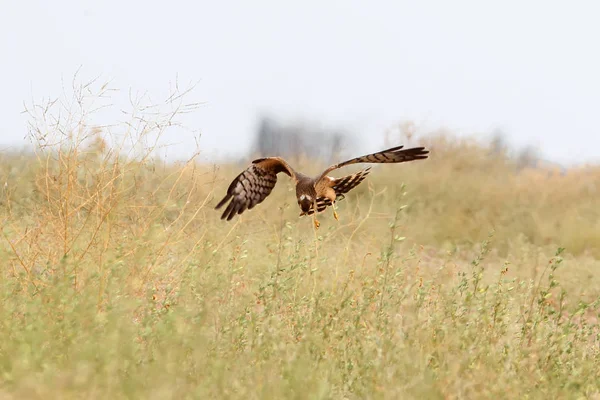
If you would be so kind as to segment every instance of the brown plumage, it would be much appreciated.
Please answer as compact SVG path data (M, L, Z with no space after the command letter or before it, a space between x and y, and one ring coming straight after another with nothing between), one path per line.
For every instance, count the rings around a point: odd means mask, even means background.
M231 220L234 216L252 208L263 201L271 192L277 181L277 174L282 172L288 175L296 183L296 197L301 211L300 215L313 215L315 227L319 227L319 223L316 219L315 212L321 212L331 205L335 205L336 200L341 200L345 194L363 181L370 171L370 167L357 173L340 178L334 178L327 175L330 171L349 165L359 163L396 163L426 159L429 152L422 147L403 149L403 145L379 152L355 158L333 165L328 168L316 178L309 177L293 170L286 161L279 157L262 158L254 160L250 166L239 174L231 183L224 198L216 205L217 210L229 202L220 219ZM334 217L338 220L338 216L334 207Z
M345 198L344 194L360 184L364 180L371 170L371 166L354 174L339 178L335 178L331 184L336 196L335 201L339 201ZM329 206L333 204L332 200L326 197L317 197L317 212L319 213L325 210ZM307 214L311 215L316 211L311 207Z

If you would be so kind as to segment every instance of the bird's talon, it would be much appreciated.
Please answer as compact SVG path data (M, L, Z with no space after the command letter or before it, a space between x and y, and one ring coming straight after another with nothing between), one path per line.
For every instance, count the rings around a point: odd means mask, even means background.
M316 219L314 219L314 225L317 230L320 226L320 222Z
M338 220L339 222L339 217L336 211L334 209L333 215L337 222Z

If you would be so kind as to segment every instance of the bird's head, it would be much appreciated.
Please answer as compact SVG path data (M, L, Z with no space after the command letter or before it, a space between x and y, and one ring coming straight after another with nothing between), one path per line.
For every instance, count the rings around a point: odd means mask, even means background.
M298 199L298 203L303 212L305 212L305 213L309 211L313 203L313 197L309 195L305 194L300 194L297 199Z

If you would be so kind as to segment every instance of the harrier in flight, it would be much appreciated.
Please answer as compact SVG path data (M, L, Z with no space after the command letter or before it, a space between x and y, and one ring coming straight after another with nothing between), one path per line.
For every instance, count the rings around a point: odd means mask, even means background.
M307 176L295 171L286 161L279 157L260 158L253 161L249 167L238 175L231 183L224 198L216 205L217 210L229 202L220 219L231 220L234 216L252 208L263 201L271 192L277 181L277 174L282 172L289 176L296 184L296 195L298 204L301 210L300 216L313 214L314 224L317 229L320 225L315 212L322 212L329 206L333 206L333 214L336 221L338 217L335 207L336 199L340 200L349 191L361 183L370 171L370 167L354 174L339 178L334 178L326 175L332 171L348 165L360 163L399 163L428 158L429 151L421 147L403 149L403 145L379 152L351 159L331 166L315 178Z

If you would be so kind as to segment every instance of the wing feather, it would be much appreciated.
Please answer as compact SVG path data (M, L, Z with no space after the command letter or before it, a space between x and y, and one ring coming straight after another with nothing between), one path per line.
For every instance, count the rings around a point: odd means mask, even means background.
M237 214L241 214L247 209L251 209L261 202L269 195L277 183L277 173L284 172L295 180L296 175L292 168L282 159L277 157L255 159L250 166L239 174L231 183L227 189L227 193L221 201L216 205L215 209L218 209L228 203L220 219L230 220Z
M334 189L336 196L336 202L344 199L344 194L348 192L360 184L366 177L370 173L371 167L365 169L354 174L339 178L332 179L330 186ZM318 197L316 202L317 204L317 212L319 213L323 211L328 207L332 205L332 203L330 199L323 197ZM311 208L307 213L308 215L312 215L315 209Z
M403 146L398 146L374 153L358 157L330 166L323 172L319 178L319 180L324 178L328 173L336 169L349 165L359 163L398 163L424 159L428 158L429 151L423 147L419 147L404 149Z

